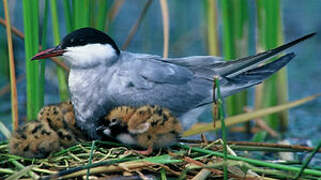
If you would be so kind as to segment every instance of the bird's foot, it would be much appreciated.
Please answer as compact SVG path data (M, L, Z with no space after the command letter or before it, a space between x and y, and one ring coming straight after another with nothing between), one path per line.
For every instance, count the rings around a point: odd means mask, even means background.
M134 151L135 153L147 156L151 154L152 154L153 150L153 147L151 146L149 146L147 150L141 150L143 151L135 150Z

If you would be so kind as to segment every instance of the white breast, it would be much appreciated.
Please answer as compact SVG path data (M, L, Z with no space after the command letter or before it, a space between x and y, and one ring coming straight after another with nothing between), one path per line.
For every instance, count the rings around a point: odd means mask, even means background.
M128 134L124 133L121 134L116 137L117 140L125 144L133 145L137 144L137 142L135 138Z

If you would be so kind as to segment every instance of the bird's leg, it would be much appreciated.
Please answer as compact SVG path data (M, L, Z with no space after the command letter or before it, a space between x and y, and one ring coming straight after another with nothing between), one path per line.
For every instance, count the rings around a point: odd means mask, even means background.
M141 150L143 151L135 150L134 151L134 152L139 154L144 155L146 156L151 154L153 151L153 146L151 145L149 146L148 146L147 150Z

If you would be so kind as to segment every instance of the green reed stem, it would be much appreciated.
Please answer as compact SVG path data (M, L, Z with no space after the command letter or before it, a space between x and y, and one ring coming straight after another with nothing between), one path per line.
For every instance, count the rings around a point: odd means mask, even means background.
M89 167L92 163L92 160L95 147L95 142L97 141L92 141L92 143L90 153L88 165ZM90 168L87 169L86 180L89 180L90 172Z
M78 29L84 27L88 27L90 23L90 12L89 10L90 4L89 0L74 0L72 6L73 4L73 8L74 24L74 29Z
M97 16L96 20L97 18L96 28L99 30L104 31L105 29L105 23L107 18L108 6L108 1L106 0L99 0L97 1L98 5L98 11Z
M236 1L223 0L222 3L223 30L223 54L226 59L233 59L246 56L248 51L248 32L249 28L248 17L248 6L247 1L235 0ZM247 95L245 91L236 95L227 98L227 109L229 115L235 115L243 112L244 107L247 103Z
M38 7L38 0L31 0L29 1L23 1L23 16L24 20L25 42L26 73L27 87L27 120L36 119L37 114L40 109L43 102L39 101L44 98L40 98L44 94L40 94L40 90L39 86L40 82L39 67L39 61L31 61L31 57L38 52L39 37L38 36L39 32Z
M320 141L316 148L314 150L304 163L300 170L296 176L295 179L299 179L302 174L304 171L304 170L308 165L312 159L315 155L315 154L319 152L319 150L321 147L321 141Z
M263 21L266 29L265 34L262 34L262 36L265 36L266 40L264 46L263 44L264 49L270 49L276 47L278 43L278 38L277 40L278 32L277 34L278 25L277 21L278 21L279 4L275 0L273 4L270 3L273 1L263 1L264 5L264 11L263 12L265 16L269 13L269 17L266 17L265 21ZM271 78L266 81L263 85L263 94L264 94L263 98L263 102L262 102L264 107L268 106L272 106L277 104L276 79L276 75L272 75ZM277 115L272 115L267 117L269 123L274 129L278 128L278 119Z
M292 166L274 163L263 161L247 158L238 156L228 155L227 154L227 158L232 160L243 161L254 165L272 168L288 171L295 172L299 172L301 168L296 167ZM208 150L196 147L190 147L184 144L178 144L179 147L197 152L204 153L210 155L221 157L223 158L224 156L224 154L220 152ZM307 175L321 176L321 171L310 169L305 169L303 173Z
M44 9L43 13L44 13L43 21L42 34L41 41L41 45L42 49L46 49L47 36L48 20L48 16L49 6L48 1L45 1ZM39 86L39 90L40 94L44 94L45 75L45 70L46 60L42 60L42 61L40 64L40 78L39 82L40 82ZM41 102L40 106L41 108L44 104L44 96L41 96L40 102Z
M215 86L217 90L217 101L218 105L219 117L221 121L222 138L223 142L223 152L224 156L223 156L225 164L223 167L224 175L224 180L227 180L228 178L228 174L226 162L227 162L227 137L226 133L227 129L225 125L225 114L224 110L223 103L220 90L220 86L218 78L215 78L214 80ZM215 91L215 89L212 90Z
M73 29L73 27L71 13L72 15L71 10L70 4L68 0L64 0L63 3L64 14L65 18L63 19L65 19L66 29L69 34Z
M0 39L0 53L2 58L0 60L1 65L0 68L0 75L4 80L9 81L10 81L10 70L9 61L7 61L9 58L7 45L6 36L1 36ZM3 33L1 29L0 31L1 35Z
M55 0L51 0L50 2L52 21L53 32L54 40L54 44L57 45L59 44L60 40L59 25L58 16L57 3ZM61 101L65 101L69 98L67 86L66 80L66 76L64 70L60 67L57 66L57 76L59 85L59 89L60 97Z
M8 52L9 56L10 76L11 99L11 103L12 121L12 126L13 130L16 130L18 127L19 120L18 115L18 109L17 90L16 83L15 68L14 57L13 48L12 37L10 21L10 17L9 13L8 4L7 0L3 0L4 9L5 13L5 17L7 24L6 28L7 36Z
M160 0L160 4L162 17L163 27L163 57L166 58L168 57L169 45L169 13L167 0Z
M282 38L281 28L280 5L280 0L263 0L261 1L257 1L258 12L258 26L259 42L260 52L262 48L264 50L273 48L279 45ZM260 108L270 106L274 106L278 104L283 103L287 101L287 85L286 70L282 70L264 82L263 87L257 94L261 100L260 104L256 105ZM287 123L287 112L283 112L281 123L279 123L279 119L278 114L273 115L269 115L267 118L269 125L275 129L279 128L279 124L283 125L281 129L286 129Z
M208 47L209 55L218 56L219 54L218 40L218 36L217 27L218 29L217 22L217 10L216 1L210 0L206 0L205 3L205 8L207 20L207 31Z

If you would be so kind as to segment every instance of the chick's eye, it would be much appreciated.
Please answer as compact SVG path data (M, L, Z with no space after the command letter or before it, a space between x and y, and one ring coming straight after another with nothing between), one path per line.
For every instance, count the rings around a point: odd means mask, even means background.
M118 120L115 118L114 118L110 120L112 121L110 122L114 123Z

